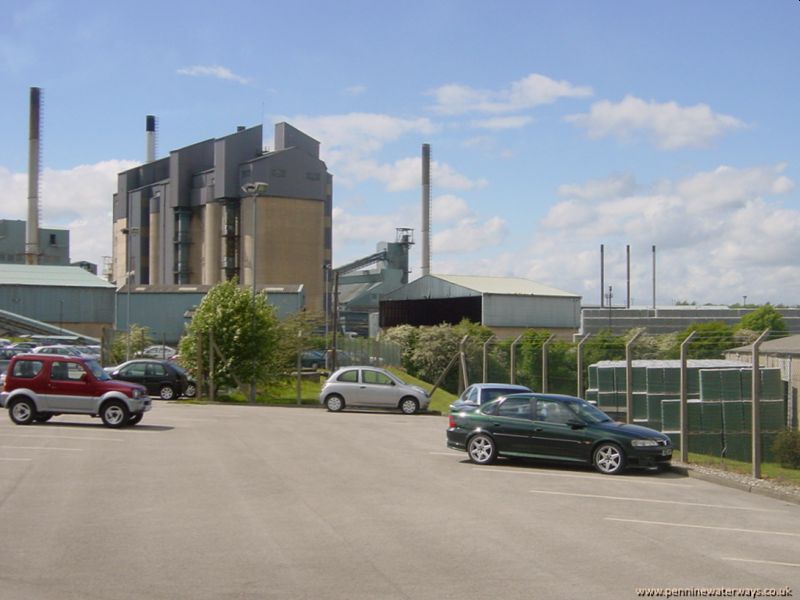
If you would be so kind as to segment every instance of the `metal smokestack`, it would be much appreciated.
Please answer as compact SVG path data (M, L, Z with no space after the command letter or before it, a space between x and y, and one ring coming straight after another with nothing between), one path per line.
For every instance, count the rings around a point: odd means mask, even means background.
M149 163L155 161L156 157L156 117L152 115L146 115L146 162Z
M627 285L626 308L630 308L631 302L631 274L630 251L630 245L626 245L626 263Z
M604 270L604 246L602 243L600 246L600 281L601 301L600 306L603 307L605 303L604 298L605 291Z
M653 310L656 310L657 305L656 304L656 247L654 244L652 247L652 283L653 305Z
M430 144L422 144L422 245L421 249L422 253L421 271L423 276L430 274L430 206L431 202L430 193Z
M35 265L39 263L39 188L40 166L40 138L41 122L40 118L41 104L41 89L33 86L30 90L30 115L29 138L28 207L26 230L25 258L28 265Z

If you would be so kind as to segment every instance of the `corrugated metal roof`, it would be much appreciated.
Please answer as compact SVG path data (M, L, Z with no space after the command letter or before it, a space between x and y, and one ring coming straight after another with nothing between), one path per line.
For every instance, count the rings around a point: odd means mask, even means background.
M109 288L114 289L113 285L107 281L79 267L71 266L29 265L9 264L0 264L0 285L52 286L59 287L76 287Z
M800 355L800 335L793 335L767 341L762 343L759 349L759 354L773 354ZM752 345L748 345L728 350L728 352L732 352L752 354Z
M431 276L480 293L489 294L524 295L531 295L580 298L580 296L522 278L477 276L447 275L436 274Z

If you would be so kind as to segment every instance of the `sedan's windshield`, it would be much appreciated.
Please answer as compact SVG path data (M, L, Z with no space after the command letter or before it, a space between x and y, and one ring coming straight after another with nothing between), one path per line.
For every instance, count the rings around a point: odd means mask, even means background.
M580 416L585 422L593 424L596 423L610 422L613 420L602 411L589 403L582 400L574 400L568 402L568 407Z

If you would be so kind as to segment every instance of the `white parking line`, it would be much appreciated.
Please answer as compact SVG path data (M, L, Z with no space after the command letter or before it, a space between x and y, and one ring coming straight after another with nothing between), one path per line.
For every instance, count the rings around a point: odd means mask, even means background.
M783 512L778 510L746 507L688 502L630 497L624 497L589 494L572 493L541 490L530 490L531 493L563 496L580 497L600 499L664 504L690 506L736 510L742 510L764 512Z
M745 562L761 564L766 564L782 566L796 567L800 567L800 563L791 563L775 561L771 561L750 559L737 558L729 557L721 557L721 560L724 560L740 562Z
M635 479L627 477L613 477L601 475L557 473L552 473L536 470L506 469L483 467L472 467L475 470L516 475L540 476L549 477L576 478L584 479L597 480L613 483L636 483L652 485L682 487L686 487L686 483L676 483L645 479Z
M0 457L0 461L7 461L11 462L18 461L16 462L26 461L30 461L33 459L29 458L10 458Z
M429 454L432 455L440 455L453 457L458 456L464 454L462 452L454 451L430 451Z
M121 438L82 437L82 436L54 435L36 435L14 434L0 434L0 438L7 437L39 439L49 439L80 440L101 441L120 442L124 442L125 440Z
M25 450L47 450L70 451L83 451L83 449L72 448L50 447L40 447L18 446L0 446L0 449Z
M651 521L605 517L604 520L633 523L652 525L658 525L674 527L679 527L711 530L728 531L746 533L762 534L783 536L796 537L800 537L800 533L772 531L722 527L686 524Z

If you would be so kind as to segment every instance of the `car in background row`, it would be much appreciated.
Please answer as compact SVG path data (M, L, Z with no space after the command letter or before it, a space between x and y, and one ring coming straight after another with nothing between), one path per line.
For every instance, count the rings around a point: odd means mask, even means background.
M146 359L135 359L114 367L107 367L106 372L114 379L127 381L140 384L146 388L149 395L157 396L164 400L173 400L183 395L192 396L196 395L196 386L192 380L191 384L187 373L179 366L166 360Z
M45 354L67 356L72 356L88 358L97 358L95 355L83 352L77 346L67 345L49 345L45 346L39 346L33 349L29 352L37 354Z
M490 383L478 383L468 386L455 402L451 403L449 408L451 413L468 410L474 410L480 406L496 399L502 396L518 393L531 392L532 390L525 386L512 384Z
M152 345L145 348L141 351L137 353L137 357L158 359L165 360L169 359L177 353L177 349L173 347L165 345Z
M427 409L430 399L425 391L420 387L407 384L388 370L374 367L360 366L340 368L330 376L321 389L319 400L330 412L337 412L349 407L397 408L405 414L414 414L421 410Z
M670 438L663 433L641 426L615 422L602 411L580 398L553 394L530 393L510 395L488 403L474 411L451 414L447 434L447 447L465 451L472 462L482 465L492 464L498 456L533 458L593 465L602 474L618 474L628 466L665 468L669 466L673 450Z

